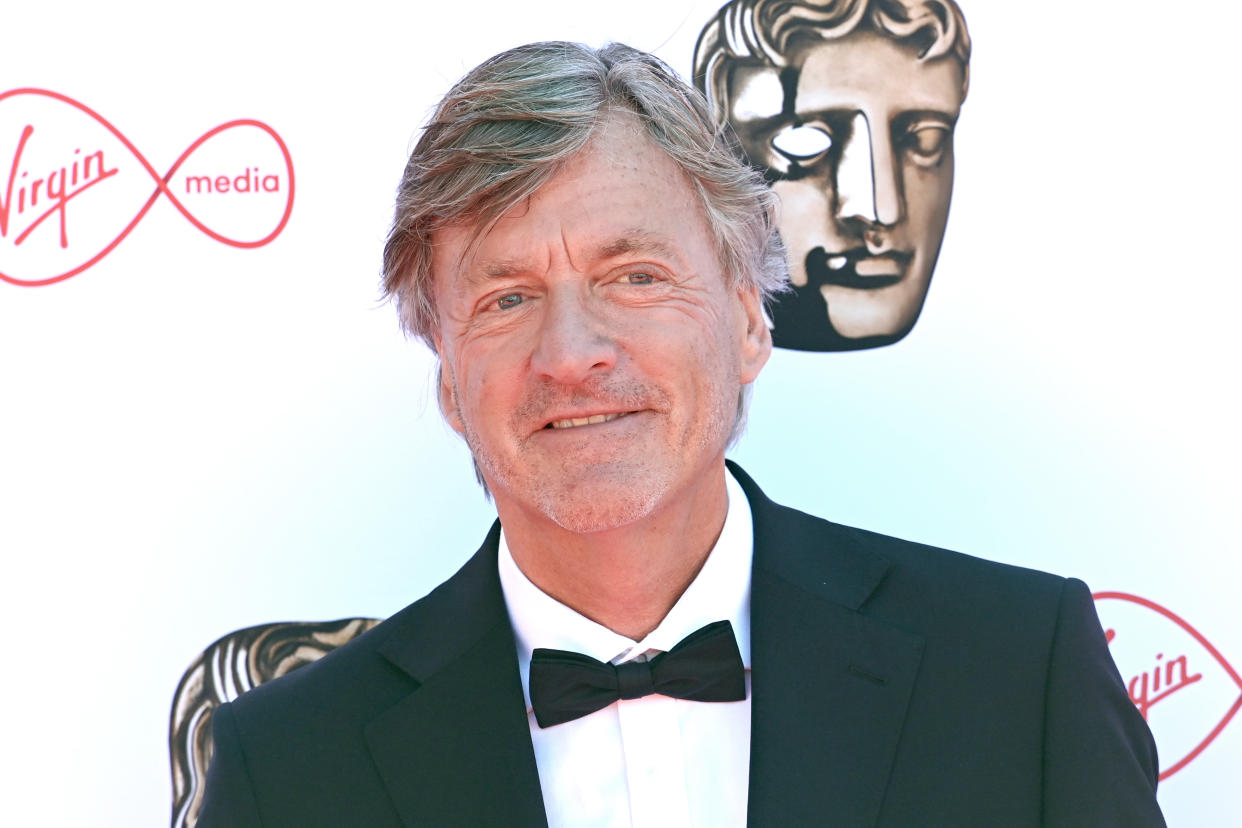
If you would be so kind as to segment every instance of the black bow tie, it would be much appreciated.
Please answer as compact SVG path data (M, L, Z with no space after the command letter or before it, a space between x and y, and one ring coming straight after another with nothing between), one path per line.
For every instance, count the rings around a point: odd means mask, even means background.
M537 723L544 728L570 721L604 708L620 699L636 699L653 693L681 699L711 702L741 701L746 698L745 671L730 622L723 620L709 624L689 635L670 650L643 661L613 665L573 652L541 648L534 649L530 669L530 696Z

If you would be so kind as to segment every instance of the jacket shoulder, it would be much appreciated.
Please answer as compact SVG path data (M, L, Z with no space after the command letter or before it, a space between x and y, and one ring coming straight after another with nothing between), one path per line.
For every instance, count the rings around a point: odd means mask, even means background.
M993 561L830 521L771 501L745 472L731 463L730 468L744 488L751 503L756 541L756 563L793 584L811 585L833 601L870 613L903 607L915 615L933 613L937 607L955 606L978 617L983 611L1003 617L1029 610L1034 605L1055 608L1070 579L1028 568Z
M285 722L296 726L307 716L342 718L370 717L399 700L418 686L418 676L435 673L443 659L452 658L499 621L507 620L495 570L495 546L499 530L496 524L478 551L453 576L417 600L363 634L317 660L244 693L233 704L233 713L241 726L250 721L262 721L266 730Z

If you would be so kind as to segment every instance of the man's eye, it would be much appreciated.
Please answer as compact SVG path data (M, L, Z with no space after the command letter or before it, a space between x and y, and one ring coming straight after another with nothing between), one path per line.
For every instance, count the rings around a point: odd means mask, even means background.
M497 301L498 308L502 310L510 309L517 306L522 303L523 297L518 293L502 295Z
M638 285L648 285L654 283L655 278L652 274L644 272L638 272L634 273L628 274L627 279L628 283Z

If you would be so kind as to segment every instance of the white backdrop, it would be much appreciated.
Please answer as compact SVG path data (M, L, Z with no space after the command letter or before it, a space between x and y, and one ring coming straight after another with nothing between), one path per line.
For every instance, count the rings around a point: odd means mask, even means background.
M430 356L400 336L391 310L378 303L378 261L404 156L431 104L469 67L502 48L535 39L631 42L688 71L695 37L717 2L396 4L360 3L351 8L222 1L207 7L135 2L14 4L4 12L0 89L46 88L81 102L112 123L162 176L199 135L239 117L263 121L287 143L297 178L290 221L268 246L228 246L196 229L163 195L112 252L73 278L37 288L0 282L0 599L7 634L0 700L0 824L28 826L162 826L171 802L166 742L169 702L181 672L201 649L226 631L265 621L389 615L445 578L476 548L491 519L462 447L440 420L430 390ZM1105 597L1098 605L1127 682L1183 655L1195 680L1148 709L1165 768L1194 753L1160 788L1171 825L1216 826L1237 818L1242 722L1222 722L1241 694L1242 632L1238 602L1242 447L1237 374L1242 277L1233 250L1242 175L1233 154L1236 6L1173 17L1166 3L1053 0L1035 5L962 1L975 43L971 89L957 133L958 182L946 242L922 319L908 339L883 350L832 354L778 352L757 384L749 434L734 454L776 499L842 522L1068 575L1148 603ZM137 213L155 183L110 131L66 104L22 94L0 100L0 186L25 125L36 127L6 203L11 228L0 240L0 272L19 279L86 261ZM118 174L63 205L68 246L58 247L56 212L18 247L14 233L30 218L12 205L38 176L101 148ZM237 128L202 146L169 185L181 197L182 174L284 173L276 143L255 127ZM185 196L190 213L244 241L273 231L289 191Z

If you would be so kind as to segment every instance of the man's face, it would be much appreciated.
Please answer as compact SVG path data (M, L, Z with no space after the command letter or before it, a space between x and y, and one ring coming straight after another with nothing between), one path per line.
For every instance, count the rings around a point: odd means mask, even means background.
M755 290L728 286L703 211L684 173L644 135L631 115L613 115L555 178L476 240L474 227L452 227L434 234L433 273L439 323L438 350L442 361L441 404L450 425L466 438L504 520L509 514L582 533L627 525L665 507L693 502L707 486L717 486L742 384L753 381L772 347Z
M890 344L905 335L916 321L926 295L947 222L953 177L952 131L960 108L963 68L952 57L921 63L912 49L880 34L862 31L838 40L809 39L792 49L788 69L736 65L730 83L730 118L751 161L765 168L782 204L780 225L796 293L779 302L774 315L776 345L808 350L841 350Z

